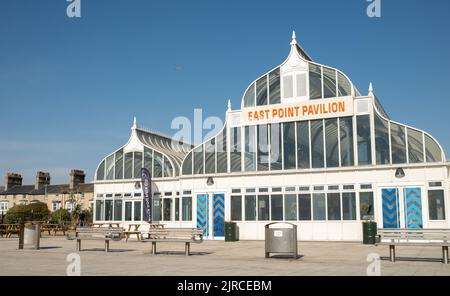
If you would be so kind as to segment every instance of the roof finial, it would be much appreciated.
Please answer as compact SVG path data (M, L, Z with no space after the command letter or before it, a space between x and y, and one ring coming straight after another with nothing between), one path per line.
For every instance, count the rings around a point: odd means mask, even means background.
M371 97L375 96L373 94L373 87L372 82L370 82L368 91L369 91L368 97L369 96L373 96Z
M132 129L136 129L137 127L137 123L136 116L134 116Z
M231 101L229 98L228 102L228 106L227 104L228 111L229 111L233 110L231 108Z
M297 43L295 30L293 30L292 34L292 38L291 45L296 45Z

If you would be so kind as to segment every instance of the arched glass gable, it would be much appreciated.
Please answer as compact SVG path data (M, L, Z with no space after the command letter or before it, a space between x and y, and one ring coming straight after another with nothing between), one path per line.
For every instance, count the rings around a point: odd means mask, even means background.
M97 181L110 180L137 179L141 178L140 171L143 167L147 168L150 172L153 178L167 178L175 176L173 165L168 157L161 153L148 147L144 147L144 151L139 151L124 153L123 148L122 148L106 157L100 164L97 169L95 178Z

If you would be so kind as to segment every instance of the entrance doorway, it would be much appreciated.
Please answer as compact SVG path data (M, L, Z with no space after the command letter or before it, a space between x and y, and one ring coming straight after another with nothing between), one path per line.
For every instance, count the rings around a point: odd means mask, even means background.
M423 188L416 186L418 187L390 187L382 188L380 193L382 202L382 214L383 228L399 228L418 229L423 228L422 201L422 196Z
M204 230L204 237L212 239L217 238L224 238L225 201L225 194L221 193L201 193L196 195L197 205L197 228Z

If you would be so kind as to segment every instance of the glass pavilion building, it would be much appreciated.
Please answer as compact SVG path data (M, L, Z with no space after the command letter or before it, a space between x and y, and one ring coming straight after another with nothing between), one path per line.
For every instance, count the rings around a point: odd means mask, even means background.
M224 127L216 136L196 147L138 127L134 121L129 142L103 159L97 168L94 187L95 199L95 222L118 222L124 225L141 223L144 230L142 190L140 183L140 169L145 166L152 174L153 220L169 227L205 228L205 237L212 239L224 239L224 221L237 221L241 239L264 239L264 225L273 221L287 221L298 225L299 240L333 240L357 241L362 239L362 220L375 220L380 228L449 228L449 164L439 143L428 132L393 121L381 105L370 86L368 96L361 95L348 77L339 70L313 62L309 55L298 45L294 33L289 56L283 63L251 83L243 95L240 110L227 109Z

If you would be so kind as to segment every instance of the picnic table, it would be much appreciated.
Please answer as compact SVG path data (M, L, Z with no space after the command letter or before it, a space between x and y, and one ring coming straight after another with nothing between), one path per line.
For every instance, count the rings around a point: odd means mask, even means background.
M129 223L128 228L124 233L126 237L126 242L127 242L131 234L136 235L138 240L140 241L141 239L141 232L139 229L141 225L142 224L130 224Z
M10 238L13 235L11 234L15 234L19 235L20 227L20 225L18 224L0 224L0 237Z
M43 224L41 227L41 233L47 231L50 236L52 231L53 233L53 235L56 236L57 232L62 232L64 236L67 230L67 227L63 225L59 224L54 224L48 223L50 224Z
M120 223L116 223L108 222L106 223L94 223L90 226L95 227L105 227L112 228L117 227L115 228L120 228Z

